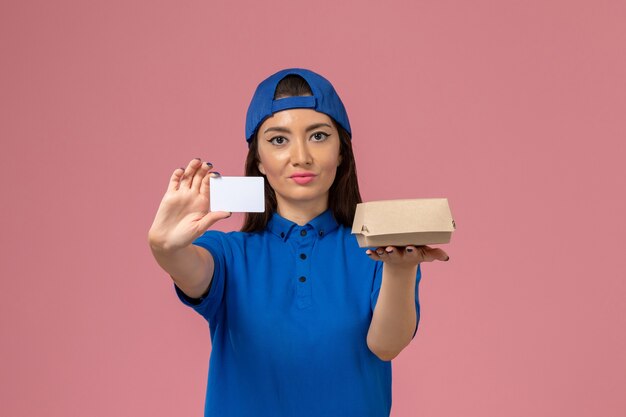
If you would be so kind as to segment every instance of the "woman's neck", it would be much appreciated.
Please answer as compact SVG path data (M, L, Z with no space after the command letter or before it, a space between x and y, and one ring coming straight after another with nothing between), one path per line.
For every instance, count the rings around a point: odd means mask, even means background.
M280 216L301 226L304 225L327 210L328 206L328 201L302 201L290 202L277 198L277 211Z

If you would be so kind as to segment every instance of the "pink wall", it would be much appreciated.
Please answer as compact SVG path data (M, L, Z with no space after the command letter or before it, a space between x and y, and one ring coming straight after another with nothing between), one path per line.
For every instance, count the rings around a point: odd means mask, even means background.
M421 328L414 342L394 361L393 416L623 416L626 411L626 257L624 253L625 212L626 10L624 1L461 1L269 1L102 1L7 1L0 4L0 117L2 188L0 341L0 416L199 416L202 411L210 346L206 322L176 299L169 278L152 262L145 236L172 170L196 156L213 162L222 175L241 175L246 148L243 133L245 110L255 86L264 77L285 66L311 67L334 81L350 113L364 199L448 196L459 229L447 249L451 262L423 265ZM237 228L242 217L235 216L219 226L224 230Z

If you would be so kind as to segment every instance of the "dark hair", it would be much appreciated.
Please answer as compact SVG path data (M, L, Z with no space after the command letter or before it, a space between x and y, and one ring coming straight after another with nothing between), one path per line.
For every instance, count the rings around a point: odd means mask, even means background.
M338 167L334 181L329 190L329 197L328 206L337 221L347 227L352 227L356 205L362 202L359 190L356 166L349 133L331 118L333 124L339 131L341 163ZM269 182L265 179L265 213L246 213L244 223L241 229L242 232L251 232L263 230L277 208L277 201L275 193ZM287 97L312 95L309 85L303 78L297 75L288 75L278 83L275 94L274 99ZM245 176L263 176L258 167L259 160L257 131L251 139L245 166Z

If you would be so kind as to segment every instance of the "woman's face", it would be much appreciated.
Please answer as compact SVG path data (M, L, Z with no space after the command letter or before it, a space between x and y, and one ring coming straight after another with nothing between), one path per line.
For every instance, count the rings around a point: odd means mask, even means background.
M263 122L257 133L259 161L258 168L266 177L275 192L279 208L285 204L294 205L305 203L309 206L327 208L329 190L334 181L337 169L341 162L339 133L329 116L310 109L291 109L278 112Z

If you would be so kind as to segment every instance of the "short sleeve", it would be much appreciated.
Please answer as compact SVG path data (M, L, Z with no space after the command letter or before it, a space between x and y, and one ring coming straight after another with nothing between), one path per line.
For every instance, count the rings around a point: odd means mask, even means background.
M214 321L216 314L222 306L224 297L226 274L226 251L225 245L227 245L224 233L219 231L207 231L192 243L209 251L213 258L214 262L214 268L212 280L207 294L203 297L198 299L191 298L185 294L174 283L174 288L177 296L182 303L192 308L210 322Z
M371 310L373 314L378 298L382 282L382 274L384 262L380 261L376 261L375 274L374 278L374 282L371 295ZM414 333L412 337L414 338L419 324L420 318L419 290L419 285L421 278L421 264L418 264L416 276L415 297L415 304L417 321L416 322L416 327Z

